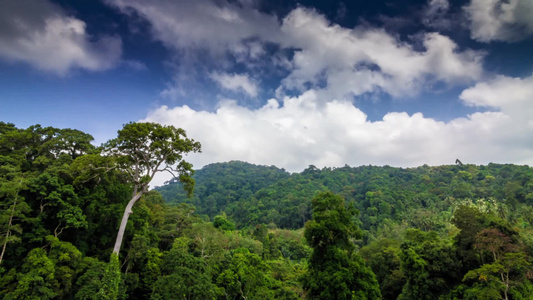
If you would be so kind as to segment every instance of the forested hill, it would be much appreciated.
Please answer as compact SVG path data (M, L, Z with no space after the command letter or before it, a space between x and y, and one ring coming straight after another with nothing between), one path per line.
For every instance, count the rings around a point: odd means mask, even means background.
M507 219L528 223L533 222L533 168L508 164L490 164L486 166L466 165L451 165L432 167L426 165L415 168L404 168L369 166L318 169L312 165L301 173L290 174L284 170L271 166L259 166L237 161L218 163L206 166L195 173L196 187L194 195L191 199L187 198L180 183L171 183L157 189L168 203L189 203L195 205L197 214L212 217L224 213L240 227L253 226L257 224L273 224L281 228L301 228L311 216L311 200L318 191L329 190L342 196L349 202L353 202L360 212L361 228L375 233L384 223L406 223L407 226L429 230L443 229L449 222L454 208L461 204L473 205L487 212L491 211Z

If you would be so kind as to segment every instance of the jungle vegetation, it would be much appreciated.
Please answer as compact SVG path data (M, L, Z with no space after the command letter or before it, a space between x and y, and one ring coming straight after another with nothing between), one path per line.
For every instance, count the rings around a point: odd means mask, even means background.
M186 137L184 130L151 123L127 123L113 140L99 147L92 145L93 136L77 130L35 126L21 128L0 121L0 298L5 299L530 299L533 294L533 167L507 164L423 166L412 168L399 168L387 166L364 166L321 169L311 166L299 173L290 173L274 166L259 166L237 161L212 164L195 171L186 160L185 153L201 151L200 143ZM176 178L166 185L148 190L153 172L167 169ZM121 223L125 224L120 244L116 247Z

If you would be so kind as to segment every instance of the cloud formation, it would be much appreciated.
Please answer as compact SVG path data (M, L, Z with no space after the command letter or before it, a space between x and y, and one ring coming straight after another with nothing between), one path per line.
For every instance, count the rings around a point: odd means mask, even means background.
M105 70L117 65L121 55L121 39L113 36L103 36L96 38L87 34L86 25L83 21L67 15L61 8L45 0L20 0L14 1L0 0L0 55L0 59L12 62L25 62L38 69L63 75L73 68L79 68L94 71Z
M459 96L466 105L495 108L512 117L514 122L521 123L522 129L524 133L531 134L533 129L533 75L526 78L514 78L500 75L488 81L478 83L474 86L462 92ZM531 140L531 146L533 146L533 139L524 135L524 139ZM516 131L511 129L511 132Z
M282 82L284 88L302 90L309 86L316 87L322 86L323 97L328 100L343 98L348 95L359 95L380 90L396 97L413 95L432 82L439 81L451 84L473 82L483 74L482 61L484 53L471 50L459 51L457 45L449 38L438 33L428 33L421 36L420 41L425 49L418 51L411 45L398 39L381 29L360 26L353 29L347 29L331 23L323 16L312 10L298 8L293 11L283 20L282 31L287 37L288 46L297 49L292 60L292 71Z
M243 92L247 94L252 97L256 97L258 92L258 88L257 84L246 75L238 74L232 74L214 72L210 74L210 78L213 80L224 89L233 91L238 92Z
M511 42L521 40L533 35L533 0L510 0L506 1L498 0L471 0L471 2L463 8L470 22L471 37L476 40L483 42L498 41L506 41Z
M279 27L277 17L261 13L253 7L253 1L229 2L225 0L216 1L208 0L198 0L194 1L182 0L155 0L151 1L137 0L105 0L110 4L126 14L134 12L149 21L154 38L162 42L171 49L180 50L194 48L202 48L215 55L221 55L227 52L242 52L243 48L250 48L258 45L248 45L244 40L259 36L263 40L279 36L277 32ZM253 49L249 52L254 53Z
M470 83L480 78L483 72L482 61L485 53L467 49L460 49L451 39L436 32L413 36L411 42L403 41L386 31L369 26L359 26L351 30L331 23L321 14L314 10L301 7L296 8L281 20L274 16L262 12L249 3L205 0L193 1L173 1L167 0L143 1L107 0L115 7L126 13L136 12L150 23L154 38L162 42L179 56L181 65L187 59L194 60L193 67L201 60L193 58L195 53L209 53L212 57L211 61L220 71L208 74L224 89L229 90L230 78L216 75L231 72L236 63L248 68L248 72L257 71L255 67L266 61L289 72L277 90L280 98L289 90L302 92L311 87L319 92L319 98L329 101L335 99L349 98L367 93L385 92L395 97L414 96L422 89L438 82L450 85ZM431 1L434 8L431 13L435 14L447 9L447 1ZM248 84L238 85L249 94L254 94L253 89L245 89ZM232 86L242 79L234 76L231 80ZM276 45L278 52L271 47L266 51L267 45ZM235 61L225 59L229 54Z

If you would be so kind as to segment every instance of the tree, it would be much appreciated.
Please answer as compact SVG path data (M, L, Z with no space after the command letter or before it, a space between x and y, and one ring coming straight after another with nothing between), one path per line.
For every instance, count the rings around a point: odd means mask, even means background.
M454 238L455 245L457 249L458 258L461 262L461 272L464 274L470 270L477 268L479 265L478 255L474 249L474 244L476 239L476 235L483 229L486 216L476 208L474 207L464 205L460 205L455 210L453 217L451 221L460 231Z
M465 296L469 294L486 295L491 295L491 297L486 296L485 298L502 299L508 300L509 296L510 288L524 282L523 277L524 270L529 264L526 260L524 253L506 253L500 258L492 264L483 264L480 268L470 271L464 276L463 281L474 281L473 287L465 291Z
M235 230L235 225L232 221L227 219L227 217L225 213L223 213L220 215L215 216L213 223L213 225L214 227L224 231L230 231Z
M108 142L105 146L105 152L115 159L116 166L127 173L133 185L133 196L127 205L123 215L113 252L118 255L120 250L128 219L132 212L132 207L148 190L149 184L158 172L168 172L175 178L182 182L187 192L191 195L194 187L193 172L191 164L183 160L183 155L190 152L200 152L200 143L186 137L185 130L169 126L165 126L155 123L127 123L118 133L118 137Z
M26 218L25 214L29 212L30 208L24 200L19 194L24 185L24 178L20 177L20 178L15 177L9 181L3 181L0 175L0 232L1 236L0 239L2 247L0 254L0 265L1 265L8 243L11 243L20 241L20 237L14 233L22 234L22 227L16 222Z
M212 283L209 271L207 270L207 266L203 259L193 256L189 251L190 239L183 237L176 239L171 250L164 255L161 274L154 283L151 299L213 299L217 296L218 290L216 286Z
M117 253L112 252L110 260L105 269L103 277L101 283L101 287L98 292L97 297L99 299L112 300L116 300L118 296L121 277L119 261Z
M227 299L272 299L273 295L271 290L273 278L270 277L270 267L263 261L259 255L252 253L246 248L237 248L228 267L221 273L217 279L217 283L224 288L224 293Z
M56 267L53 261L48 256L45 250L41 248L35 248L29 252L22 266L22 273L17 274L17 285L14 291L5 295L4 299L51 299L58 296L57 292L54 290L58 283L55 277Z
M405 276L406 281L401 294L397 299L437 299L442 295L449 291L459 280L458 270L460 266L451 243L440 238L435 231L425 232L418 229L408 229L405 234L405 241L401 246L401 268Z
M495 228L487 228L479 232L476 236L474 247L484 252L490 253L493 259L493 263L488 263L483 265L479 268L469 271L464 277L463 281L470 280L474 280L478 279L482 284L474 284L475 291L482 290L486 291L490 290L496 295L503 294L503 299L509 299L508 295L511 287L516 284L514 279L522 277L525 267L529 265L523 252L519 252L519 246L513 243L511 238Z
M361 248L359 253L371 268L377 278L383 299L397 299L400 294L405 283L406 279L401 268L401 241L387 238L380 238Z
M352 219L358 212L355 208L345 206L344 199L330 192L322 192L313 198L312 202L313 218L305 224L304 234L307 241L313 249L309 262L309 269L304 279L304 288L307 292L307 296L312 299L376 299L381 298L379 287L375 276L356 252L352 240L360 236L360 231Z

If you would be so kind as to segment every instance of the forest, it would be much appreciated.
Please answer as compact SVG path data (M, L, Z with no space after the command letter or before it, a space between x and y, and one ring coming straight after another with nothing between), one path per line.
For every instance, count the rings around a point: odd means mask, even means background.
M186 153L201 152L201 144L189 138L182 129L151 123L128 123L119 131L116 138L98 147L92 144L93 136L80 131L35 125L19 129L13 124L0 122L0 298L5 299L533 299L533 167L508 164L473 165L467 163L409 168L385 166L363 166L320 169L312 165L300 173L292 173L274 166L260 166L238 161L210 164L196 171L187 161ZM153 188L150 183L156 172L169 172L175 178L163 186Z

